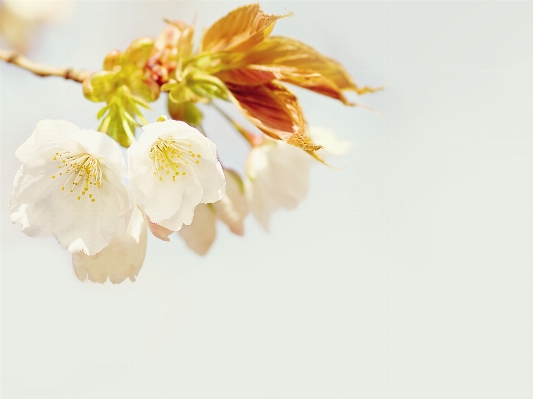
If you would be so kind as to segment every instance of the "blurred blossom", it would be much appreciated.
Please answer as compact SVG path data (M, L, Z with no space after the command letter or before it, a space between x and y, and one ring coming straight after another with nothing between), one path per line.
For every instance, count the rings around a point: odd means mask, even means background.
M42 237L55 236L62 247L72 252L82 251L89 255L99 252L107 245L115 235L122 235L126 226L125 215L131 208L128 190L122 181L121 176L125 175L125 163L118 144L104 134L89 130L80 130L77 126L65 121L44 120L38 123L31 136L16 151L17 158L23 163L15 176L14 189L9 201L12 223L22 223L22 232L32 237Z
M170 240L169 236L175 231L170 230L155 223L151 222L151 220L145 214L145 221L151 233L156 237L163 241L170 241Z
M332 130L326 128L320 127L315 127L311 126L309 130L310 135L315 142L319 143L324 147L319 150L318 154L322 156L328 157L333 156L339 156L348 153L352 146L352 142L345 140L340 140L335 134Z
M80 252L72 254L72 263L76 276L82 281L88 279L93 282L104 283L108 278L113 283L120 283L127 278L134 282L142 266L146 255L147 235L147 230L143 215L139 208L134 207L129 223L124 236L113 238L109 244L101 251L95 255L89 256Z
M199 204L195 209L193 222L187 226L183 226L179 233L179 234L184 240L189 248L200 255L205 255L215 240L216 234L216 216L210 204Z
M132 144L128 151L131 185L135 201L152 222L172 231L177 231L184 225L192 222L195 207L199 204L215 202L221 199L225 190L224 174L217 158L215 144L192 127L181 121L167 120L167 121L151 123L143 127L143 133L137 142Z
M289 210L295 208L307 194L309 183L309 174L311 163L313 159L309 154L297 148L280 141L265 139L263 143L252 149L248 157L246 165L247 181L247 190L249 195L251 212L265 230L269 231L269 219L271 213L281 208Z
M226 185L226 190L225 194L220 201L207 205L201 204L196 207L193 220L191 224L182 227L178 234L185 240L188 247L195 252L201 255L206 254L214 241L216 234L216 223L218 218L228 226L231 232L238 235L244 235L244 226L243 222L249 210L249 205L246 196L243 182L238 174L230 170L224 170Z
M32 35L37 34L40 28L47 24L61 21L65 19L70 15L72 4L70 0L34 0L30 1L18 0L2 0L0 3L0 36L4 38L11 47L20 52L26 52L31 45Z

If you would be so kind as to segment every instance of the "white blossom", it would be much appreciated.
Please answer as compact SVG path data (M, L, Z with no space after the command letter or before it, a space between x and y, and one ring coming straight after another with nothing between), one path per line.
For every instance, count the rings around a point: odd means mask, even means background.
M242 181L238 174L225 168L224 172L226 183L226 190L225 194L221 200L209 205L199 204L195 210L193 220L191 224L187 226L183 226L179 233L190 249L201 255L206 254L214 241L216 234L216 221L219 219L228 226L231 232L238 235L243 235L244 231L244 226L243 222L249 210L249 204L245 194L244 186Z
M167 121L151 123L143 127L144 131L137 142L132 144L128 151L131 187L135 201L153 223L173 231L177 231L184 225L192 222L195 207L201 203L211 203L220 200L224 194L225 184L222 168L217 158L215 144L198 131L184 122L168 120Z
M294 209L303 199L308 192L310 166L313 160L311 156L302 150L283 142L265 138L263 142L251 150L246 163L247 181L247 190L249 194L251 212L267 232L269 228L269 218L271 213L281 208L288 209Z
M132 214L124 236L113 238L107 247L95 255L89 256L81 252L72 254L72 263L76 276L82 281L89 280L103 284L108 278L113 283L120 283L127 278L134 282L142 266L146 255L147 235L147 229L143 214L139 208L135 207Z
M117 144L103 133L87 130L80 130L77 126L65 121L44 120L38 123L36 128L28 140L17 149L16 156L23 163L15 176L14 189L9 202L12 223L21 223L23 232L32 237L43 237L54 236L62 246L72 252L82 251L89 255L95 254L103 249L115 235L123 235L126 226L125 215L131 208L128 191L120 176L125 174L124 160Z

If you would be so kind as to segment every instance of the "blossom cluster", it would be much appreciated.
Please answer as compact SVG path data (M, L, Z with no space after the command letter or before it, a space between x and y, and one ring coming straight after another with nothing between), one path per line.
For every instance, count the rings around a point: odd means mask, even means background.
M139 38L124 52L114 50L105 57L103 71L91 74L83 83L83 93L90 101L106 103L97 116L101 120L97 131L81 129L69 122L47 120L39 122L32 134L15 154L22 164L16 175L10 201L11 221L22 224L22 231L30 237L55 237L63 248L71 252L74 271L80 280L121 282L127 278L134 281L144 262L148 231L161 240L168 241L172 232L178 232L189 248L203 256L215 241L217 220L225 223L233 234L244 235L244 218L250 213L268 231L270 214L280 208L294 209L307 193L310 164L317 160L324 163L324 155L344 152L347 148L327 130L309 128L297 99L283 83L294 84L352 105L342 91L351 90L363 95L377 90L356 85L346 70L337 62L296 40L270 36L276 21L286 16L266 15L257 4L237 8L205 31L199 50L195 51L192 42L194 28L180 21L170 21L157 39ZM197 104L210 105L223 114L232 126L247 140L251 147L243 173L223 167L218 159L216 147L202 128L203 115ZM167 93L170 120L162 116L157 122L147 123L140 110L159 98L161 93ZM251 133L215 104L219 100L232 102L261 134ZM127 168L120 147L127 147ZM142 127L142 133L136 137L136 126Z

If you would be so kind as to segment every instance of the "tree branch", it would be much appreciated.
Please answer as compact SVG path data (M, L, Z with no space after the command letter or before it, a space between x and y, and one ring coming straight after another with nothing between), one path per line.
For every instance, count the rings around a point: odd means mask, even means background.
M10 63L28 71L29 71L38 76L44 77L53 76L61 77L68 80L71 80L82 83L86 77L90 75L91 72L77 69L69 68L52 67L42 64L34 62L15 52L2 49L0 49L0 59L8 63Z

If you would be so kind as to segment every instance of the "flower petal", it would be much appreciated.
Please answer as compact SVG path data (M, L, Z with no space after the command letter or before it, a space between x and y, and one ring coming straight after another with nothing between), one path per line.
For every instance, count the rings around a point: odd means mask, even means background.
M39 122L29 138L16 150L15 154L21 162L25 162L29 157L33 157L37 153L51 150L55 151L59 144L63 142L69 135L79 130L79 127L69 122L62 120L44 120Z
M194 217L190 225L182 227L178 234L184 239L189 248L200 255L205 255L213 243L216 236L216 219L215 214L209 205L199 204L194 211Z
M150 220L146 215L145 217L145 221L151 233L156 237L163 241L170 241L169 237L174 231L170 230L152 222Z
M64 248L72 252L82 251L88 255L94 255L108 245L112 238L116 235L122 235L126 226L124 219L125 205L129 202L127 198L123 198L115 189L115 186L104 180L92 199L82 194L82 190L75 192L68 190L55 189L52 193L50 210L53 220L53 229L55 237Z
M308 178L310 169L311 159L308 155L298 149L281 142L268 140L262 145L253 149L249 156L246 167L249 180L247 184L250 197L251 211L263 227L268 231L269 217L272 212L280 208L291 209L295 208L306 195L309 183Z
M119 283L128 278L133 282L140 271L145 258L147 239L147 232L146 225L142 212L136 206L131 216L125 235L122 237L116 237L101 251L95 255L89 256L81 252L75 253L72 256L73 267L77 277L82 281L87 279L103 284L108 278L113 283Z
M224 171L226 182L226 192L223 198L219 201L212 204L213 209L215 210L216 216L222 220L230 229L234 234L243 235L244 231L244 226L243 221L249 210L249 205L244 188L244 184L237 173L226 169Z
M92 155L112 169L115 169L115 173L122 176L126 176L126 171L125 162L119 146L115 141L105 134L90 130L80 130L71 134L67 139L79 143L88 154Z
M52 191L60 189L59 183L51 178L57 171L57 165L49 161L52 157L53 152L45 153L40 157L36 157L28 161L19 168L15 177L14 184L14 190L10 196L9 203L11 219L12 223L21 223L23 232L30 237L45 237L53 235L50 211L50 203Z

